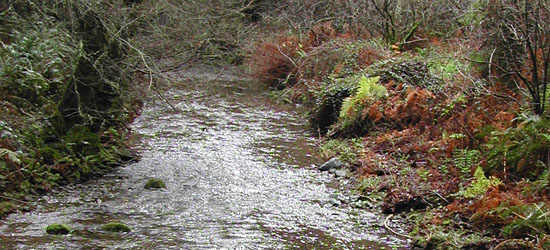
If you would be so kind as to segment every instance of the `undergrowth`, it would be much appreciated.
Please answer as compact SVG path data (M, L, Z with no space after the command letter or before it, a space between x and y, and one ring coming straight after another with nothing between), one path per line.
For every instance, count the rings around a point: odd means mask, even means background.
M17 1L13 0L0 7L1 40L0 55L0 150L0 201L12 203L14 207L5 205L1 214L26 206L33 196L49 191L58 186L70 182L83 180L106 173L122 163L135 157L125 143L128 130L126 126L137 113L140 101L139 85L134 81L138 75L132 67L143 62L130 41L133 35L134 23L130 21L134 5L128 6L122 1Z
M335 15L328 21L314 21L315 17L306 15L294 20L299 29L285 29L257 42L251 51L249 63L255 76L277 88L291 89L295 100L301 100L310 107L313 130L328 138L322 150L327 158L339 154L345 158L359 158L360 167L356 169L358 188L363 195L385 194L380 209L388 213L406 213L412 210L423 215L411 219L418 222L414 235L423 238L422 246L430 249L487 248L495 247L499 249L512 245L542 247L548 244L547 218L549 186L548 115L541 110L548 101L544 64L547 49L533 43L531 48L527 44L547 39L547 22L533 15L548 16L548 5L536 0L537 12L529 13L521 20L509 15L498 16L497 10L515 11L530 8L529 1L480 1L475 0L453 5L442 1L425 8L421 5L401 5L404 1L373 1L369 4L380 4L378 13L370 13L371 9L355 6L370 15L362 18L349 13L348 19ZM455 29L451 32L443 32L425 20L417 22L414 16L399 16L412 10L424 13ZM443 16L431 15L436 6L445 6L450 16L460 13L456 18L457 24L451 25ZM349 138L361 137L362 147L348 147ZM531 35L510 39L513 30L510 26ZM332 9L346 14L346 3ZM509 20L508 26L490 26L490 24L504 24ZM473 235L466 241L461 241L465 235ZM385 29L373 24L376 19ZM540 32L538 38L529 32Z
M0 185L6 198L23 199L25 194L47 190L69 180L83 179L105 171L131 155L123 141L128 131L124 125L136 115L142 93L132 80L154 87L151 69L174 70L198 61L216 65L246 65L255 78L280 90L288 101L300 102L310 108L312 126L316 133L328 139L322 149L325 157L339 156L356 170L361 195L382 194L380 209L386 213L407 213L414 223L411 232L425 248L497 248L516 247L547 248L549 243L548 206L550 161L548 147L550 139L548 112L545 107L548 102L548 27L549 7L545 1L472 0L414 1L393 0L389 1L198 1L177 3L173 1L32 1L13 0L0 7L0 101L2 120L0 124ZM1 198L1 211L11 211L14 205Z

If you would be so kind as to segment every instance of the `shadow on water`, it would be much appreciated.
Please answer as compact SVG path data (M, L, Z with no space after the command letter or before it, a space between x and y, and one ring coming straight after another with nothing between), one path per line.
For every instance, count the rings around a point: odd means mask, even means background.
M31 212L15 214L0 222L0 241L3 247L16 249L41 248L202 249L289 249L383 249L402 248L405 242L386 234L380 226L384 218L371 212L346 206L335 207L328 201L336 194L341 192L332 177L306 166L319 162L316 146L307 131L307 122L299 114L296 107L276 104L264 94L266 89L255 82L226 75L199 71L189 71L175 76L183 79L165 95L177 110L162 102L152 100L145 105L143 113L132 126L142 157L141 161L124 167L98 180L63 188L57 192L40 200L37 209ZM43 229L49 224L58 222L69 224L75 231L65 236L50 236ZM109 221L122 221L133 229L128 233L108 233L100 230L101 226ZM150 191L143 188L144 183L151 177L164 179L167 189Z

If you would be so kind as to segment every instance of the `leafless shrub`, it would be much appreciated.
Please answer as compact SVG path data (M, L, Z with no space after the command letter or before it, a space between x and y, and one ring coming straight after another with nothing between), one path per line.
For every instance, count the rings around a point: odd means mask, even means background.
M550 7L545 0L526 0L522 1L502 0L493 0L488 6L488 22L485 29L490 33L488 43L494 48L490 60L493 75L526 91L532 100L531 106L536 115L542 115L545 111L547 101L548 79L550 56Z

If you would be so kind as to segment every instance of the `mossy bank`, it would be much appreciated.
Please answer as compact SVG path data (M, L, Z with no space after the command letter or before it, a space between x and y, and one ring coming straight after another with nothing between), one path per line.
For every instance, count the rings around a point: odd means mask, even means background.
M19 208L25 206L32 197L69 182L80 181L108 172L118 165L135 157L126 143L126 137L129 131L126 126L136 115L140 107L139 84L136 71L130 68L134 53L129 42L134 33L135 26L127 23L135 8L134 4L128 5L121 1L24 1L10 0L0 7L0 98L0 201L9 202ZM2 209L2 215L14 209Z

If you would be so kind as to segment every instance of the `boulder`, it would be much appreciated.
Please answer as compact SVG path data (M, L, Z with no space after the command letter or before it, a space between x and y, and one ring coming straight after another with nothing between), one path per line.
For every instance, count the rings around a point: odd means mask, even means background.
M335 157L336 158L332 158L320 166L319 169L321 171L328 171L331 169L336 169L341 168L343 164L339 159Z

